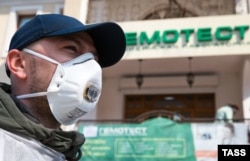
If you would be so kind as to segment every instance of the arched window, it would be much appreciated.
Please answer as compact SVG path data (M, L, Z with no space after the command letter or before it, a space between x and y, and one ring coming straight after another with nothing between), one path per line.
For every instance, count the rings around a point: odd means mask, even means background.
M148 14L143 18L144 20L157 19L175 18L186 17L195 17L198 15L194 13L181 6L176 0L168 0L168 4L166 5L159 5L155 7L154 11Z

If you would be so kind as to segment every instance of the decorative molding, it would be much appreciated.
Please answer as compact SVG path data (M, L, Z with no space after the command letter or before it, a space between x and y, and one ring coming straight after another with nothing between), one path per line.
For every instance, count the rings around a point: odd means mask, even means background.
M168 7L170 6L170 1L172 2L172 7L178 8L182 11L185 11L183 16L181 13L179 17L187 17L205 16L224 15L235 14L235 0L212 0L206 1L196 0L156 0L129 0L123 1L111 0L107 1L95 0L91 0L88 14L88 23L93 23L103 21L119 21L117 22L128 21L143 20L147 15L152 14L156 12L162 13L163 17L160 18L169 18L163 15L169 11ZM239 0L243 2L247 0ZM176 18L175 16L170 18Z
M41 0L43 1L39 0L22 0L18 1L12 0L1 0L0 4L2 5L0 6L13 6L28 5L33 5L51 3L64 3L64 0Z
M153 77L144 77L144 81L142 87L141 85L141 89L146 88L158 88L169 87L167 88L176 87L189 87L189 86L186 81L186 76L158 76L160 77L155 76ZM195 81L193 85L193 87L214 87L218 86L219 80L217 75L195 75ZM121 80L120 87L121 89L128 88L138 88L136 82L136 78L130 77L128 78L122 78Z

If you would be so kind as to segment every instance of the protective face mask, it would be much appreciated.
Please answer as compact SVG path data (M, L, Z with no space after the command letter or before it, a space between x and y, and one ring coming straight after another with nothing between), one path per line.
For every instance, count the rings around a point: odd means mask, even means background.
M46 96L52 113L59 123L65 125L69 125L75 123L82 116L91 110L95 107L99 99L101 93L102 83L102 73L100 65L95 61L92 53L85 53L65 63L60 63L55 60L36 52L26 48L22 50L27 53L35 56L58 65L53 76L46 92L42 92L20 95L16 97L19 99L29 98L33 97Z

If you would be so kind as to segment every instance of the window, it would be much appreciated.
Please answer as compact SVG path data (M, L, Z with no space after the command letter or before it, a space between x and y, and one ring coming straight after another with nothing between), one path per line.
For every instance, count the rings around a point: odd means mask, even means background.
M54 9L54 13L61 14L63 14L64 10L64 4L56 4Z
M63 14L64 10L65 9L61 8L60 9L59 13L62 14Z
M22 26L36 15L34 14L30 14L32 15L18 15L18 19L17 28L20 28Z
M187 118L214 118L215 112L215 97L213 93L210 93L206 94L171 94L149 95L127 95L125 99L125 114L124 118L127 119L132 119L144 113L156 110L164 110L179 114Z

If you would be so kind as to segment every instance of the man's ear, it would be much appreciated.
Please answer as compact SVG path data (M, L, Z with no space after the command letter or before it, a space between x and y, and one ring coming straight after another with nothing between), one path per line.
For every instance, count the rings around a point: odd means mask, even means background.
M13 49L9 51L6 61L7 65L8 70L9 68L10 73L21 79L25 79L27 75L27 74L24 67L25 67L25 60L21 52L22 51L16 50L18 49Z

